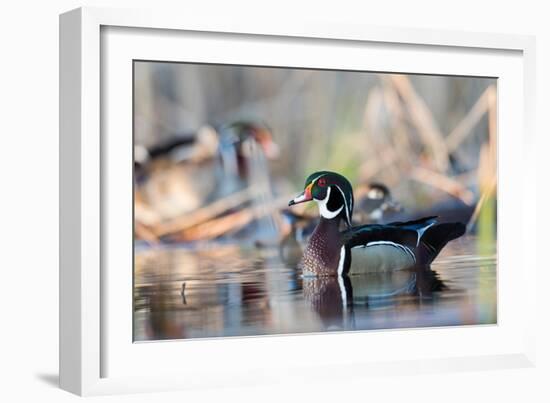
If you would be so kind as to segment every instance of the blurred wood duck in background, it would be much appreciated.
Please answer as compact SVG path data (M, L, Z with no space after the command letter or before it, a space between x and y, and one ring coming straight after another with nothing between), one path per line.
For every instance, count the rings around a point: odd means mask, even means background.
M356 203L353 221L359 223L379 223L383 222L397 213L403 211L402 205L394 200L388 187L381 183L368 183L361 185L355 189L354 196Z
M134 145L134 170L135 220L137 224L144 225L151 227L199 208L215 189L214 163L218 148L219 141L217 132L211 126L203 126L195 133L175 135L168 141L149 146L138 144Z
M314 200L319 207L320 219L305 249L300 265L304 275L328 276L390 271L429 265L448 242L463 235L466 227L461 223L438 223L435 217L427 217L407 222L396 222L384 225L375 224L352 227L352 218L354 206L353 189L348 180L341 175L333 172L322 171L312 174L307 178L304 191L289 202L289 206ZM342 221L347 227L343 232L339 229Z
M269 176L266 160L278 157L279 150L268 127L260 123L240 121L226 125L222 125L215 129L209 126L202 127L195 133L177 135L168 141L148 148L138 144L134 150L134 172L136 187L140 194L139 199L144 201L158 215L160 220L171 219L193 211L210 202L245 188L255 182L262 183L254 188L257 193L265 192L264 198L270 198L269 182L264 179Z
M280 152L278 145L274 142L271 129L263 123L244 121L238 121L227 125L220 126L218 130L219 136L219 151L220 162L217 173L218 181L217 197L225 196L248 186L253 186L256 191L269 184L270 179L267 161L278 159Z

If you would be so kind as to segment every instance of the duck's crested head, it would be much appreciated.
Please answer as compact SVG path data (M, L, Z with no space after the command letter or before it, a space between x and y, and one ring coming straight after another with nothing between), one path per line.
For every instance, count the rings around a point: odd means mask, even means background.
M238 120L225 125L221 126L220 131L225 137L225 141L239 147L239 152L241 152L240 147L242 147L249 141L254 141L260 146L264 154L268 159L273 160L277 159L280 155L280 151L279 147L273 138L273 132L269 126L265 123L260 121L256 121Z
M381 183L375 182L371 182L366 187L366 191L367 189L366 196L367 198L373 200L385 200L391 198L391 194L389 188L385 185Z
M327 171L320 171L312 174L306 179L303 192L289 202L289 206L313 200L317 202L319 206L321 216L327 219L337 219L342 218L350 228L354 202L352 186L346 178L338 173Z

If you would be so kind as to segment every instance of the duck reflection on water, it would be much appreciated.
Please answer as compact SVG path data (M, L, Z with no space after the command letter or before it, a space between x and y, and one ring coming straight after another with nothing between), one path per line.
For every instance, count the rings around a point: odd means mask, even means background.
M470 236L450 246L442 258L430 265L394 271L352 275L307 277L295 266L284 265L276 248L243 248L218 243L216 247L148 249L140 250L136 257L136 278L134 298L136 341L149 340L323 332L328 331L362 330L495 323L496 314L495 263L494 257L476 255L477 238Z
M391 307L398 307L401 303L410 306L416 304L421 304L434 298L435 294L447 288L436 272L432 270L430 266L418 266L406 270L390 272L364 274L360 275L332 277L328 276L320 277L309 276L302 279L302 286L304 298L308 305L318 316L327 330L355 330L355 322L354 311L357 307L364 311Z

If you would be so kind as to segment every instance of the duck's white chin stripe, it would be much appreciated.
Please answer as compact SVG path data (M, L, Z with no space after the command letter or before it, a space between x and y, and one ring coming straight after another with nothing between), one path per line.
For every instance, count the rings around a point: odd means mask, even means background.
M320 214L323 218L330 219L332 219L339 215L344 207L345 206L342 206L338 209L336 211L332 211L328 210L327 205L328 201L330 197L331 187L328 187L326 197L322 200L314 200L318 203Z

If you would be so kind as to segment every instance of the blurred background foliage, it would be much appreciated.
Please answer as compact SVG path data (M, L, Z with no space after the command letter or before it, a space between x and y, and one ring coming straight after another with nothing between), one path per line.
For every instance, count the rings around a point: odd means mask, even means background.
M278 214L290 196L302 190L305 178L312 172L325 169L340 172L348 178L356 189L371 182L381 182L390 188L393 196L411 216L430 209L433 204L458 201L473 210L472 225L490 204L487 223L492 234L495 226L496 162L496 79L489 78L421 75L177 63L147 62L134 63L134 134L136 167L136 237L153 242L175 233L180 241L214 238L269 214ZM251 171L265 170L265 174L252 179L249 171L244 185L225 192L219 192L228 182L227 173L219 169L224 145L223 127L239 121L254 122L269 131L278 152L273 158L262 158L263 163L248 166ZM242 217L248 199L269 205L264 212ZM241 189L261 188L265 191L262 197L237 197ZM220 218L228 215L234 218L222 222L220 232L196 231L201 225L220 226ZM175 159L173 149L162 146L177 143L187 151ZM158 155L154 160L150 157L156 148Z

